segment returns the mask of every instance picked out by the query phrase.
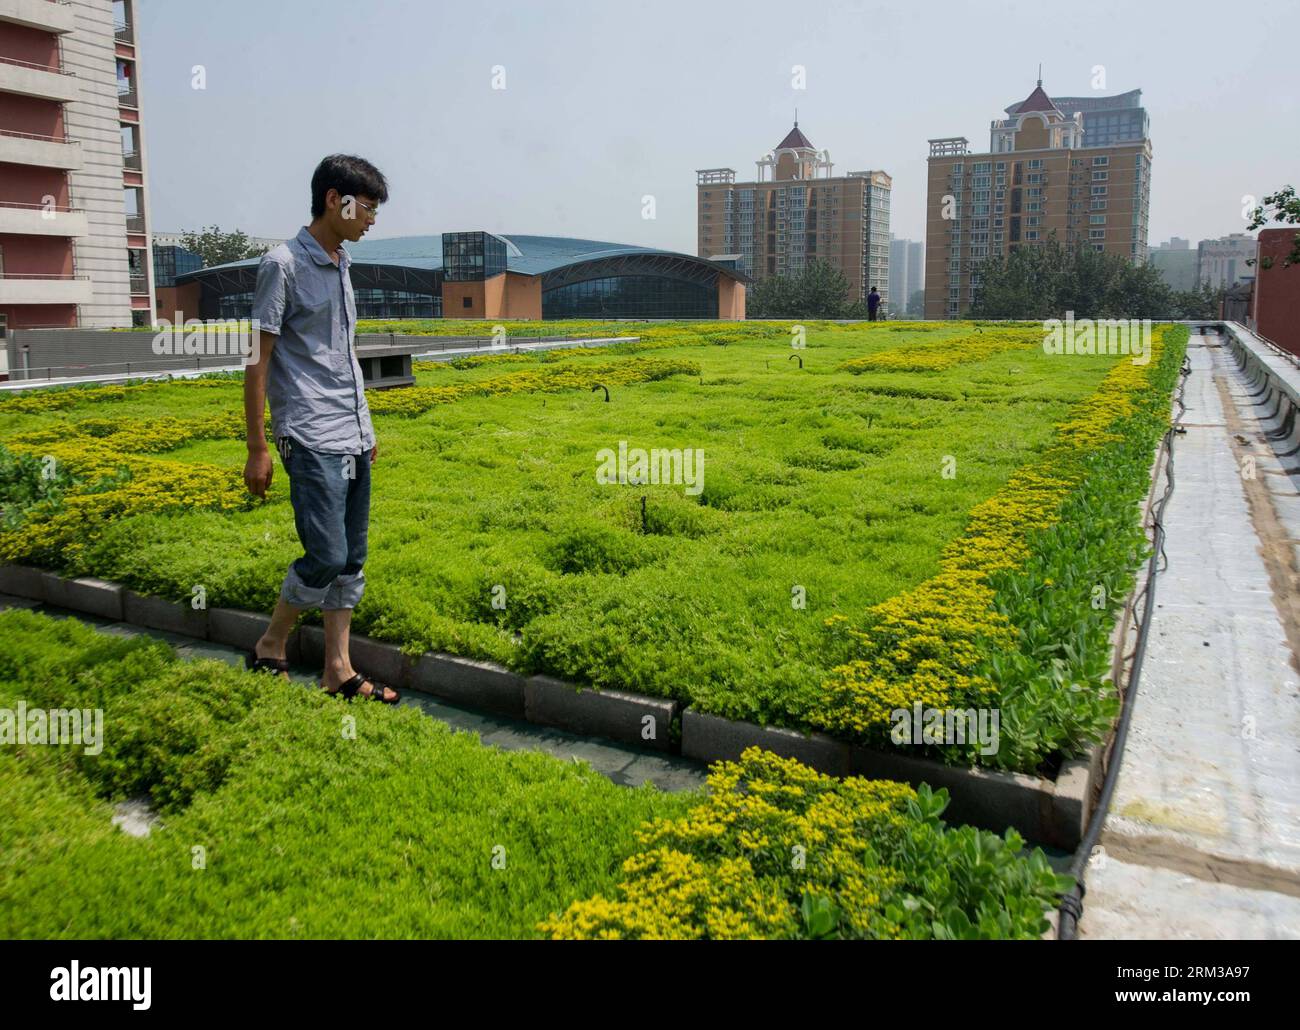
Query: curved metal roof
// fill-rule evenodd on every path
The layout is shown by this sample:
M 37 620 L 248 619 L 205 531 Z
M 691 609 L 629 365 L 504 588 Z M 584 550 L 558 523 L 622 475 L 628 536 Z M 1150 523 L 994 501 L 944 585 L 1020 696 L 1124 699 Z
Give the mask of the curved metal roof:
M 594 267 L 623 267 L 630 275 L 636 258 L 649 259 L 650 270 L 689 269 L 695 278 L 720 274 L 742 282 L 751 281 L 744 273 L 689 254 L 613 242 L 551 236 L 493 234 L 507 242 L 507 271 L 530 276 L 549 276 L 566 271 L 560 278 L 572 280 L 576 265 Z M 382 269 L 432 272 L 442 269 L 442 238 L 439 234 L 359 241 L 348 246 L 353 262 L 353 273 L 371 278 Z M 193 271 L 176 277 L 176 283 L 205 282 L 227 289 L 248 279 L 247 270 L 255 270 L 261 258 L 251 258 Z

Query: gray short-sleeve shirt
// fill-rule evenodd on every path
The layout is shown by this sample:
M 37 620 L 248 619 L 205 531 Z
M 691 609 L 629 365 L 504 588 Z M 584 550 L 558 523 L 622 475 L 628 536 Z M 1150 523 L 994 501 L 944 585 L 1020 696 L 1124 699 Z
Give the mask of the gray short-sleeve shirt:
M 309 449 L 329 454 L 362 454 L 375 446 L 375 438 L 364 390 L 364 381 L 354 347 L 356 312 L 349 271 L 351 257 L 341 245 L 337 266 L 305 227 L 294 238 L 268 251 L 259 264 L 252 313 L 262 330 L 277 336 L 268 369 L 267 388 L 274 437 L 290 436 Z

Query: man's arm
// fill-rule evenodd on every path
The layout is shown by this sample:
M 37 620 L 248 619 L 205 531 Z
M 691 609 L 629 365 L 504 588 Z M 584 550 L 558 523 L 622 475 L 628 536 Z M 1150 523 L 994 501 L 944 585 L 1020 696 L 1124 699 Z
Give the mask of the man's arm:
M 273 466 L 265 436 L 264 417 L 266 398 L 266 381 L 273 348 L 280 333 L 282 319 L 288 303 L 289 285 L 284 265 L 274 251 L 264 257 L 259 264 L 252 306 L 252 316 L 258 333 L 256 354 L 257 360 L 245 366 L 244 400 L 248 454 L 244 475 L 246 486 L 251 494 L 263 499 L 271 483 Z
M 271 354 L 278 336 L 274 334 L 259 329 L 258 338 L 258 362 L 246 366 L 244 382 L 244 402 L 248 456 L 244 472 L 244 481 L 249 492 L 258 498 L 264 498 L 273 476 L 273 463 L 270 457 L 265 432 L 266 379 Z

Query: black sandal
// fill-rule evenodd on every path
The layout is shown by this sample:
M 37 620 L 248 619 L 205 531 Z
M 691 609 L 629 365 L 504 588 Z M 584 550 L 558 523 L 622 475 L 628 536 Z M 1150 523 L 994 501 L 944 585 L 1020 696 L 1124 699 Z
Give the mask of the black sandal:
M 350 702 L 359 692 L 363 684 L 371 681 L 372 691 L 368 694 L 360 694 L 364 698 L 370 700 L 378 700 L 383 704 L 396 705 L 400 700 L 400 693 L 393 689 L 394 697 L 390 699 L 384 697 L 382 692 L 393 688 L 387 688 L 367 679 L 363 674 L 357 672 L 354 676 L 334 690 L 325 690 L 328 695 L 335 696 L 340 695 Z
M 245 655 L 244 663 L 247 670 L 257 672 L 288 673 L 290 665 L 287 659 L 268 657 L 257 657 L 254 650 Z

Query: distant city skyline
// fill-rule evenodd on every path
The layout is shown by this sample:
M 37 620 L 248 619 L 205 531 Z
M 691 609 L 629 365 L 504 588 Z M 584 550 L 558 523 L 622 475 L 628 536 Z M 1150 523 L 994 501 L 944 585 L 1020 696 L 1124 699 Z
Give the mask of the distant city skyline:
M 1079 8 L 1012 3 L 994 19 L 956 3 L 897 9 L 861 2 L 813 4 L 791 19 L 789 6 L 755 0 L 740 20 L 726 10 L 668 1 L 646 10 L 583 2 L 481 10 L 456 5 L 373 2 L 360 17 L 349 4 L 290 0 L 272 5 L 226 0 L 217 19 L 210 4 L 143 1 L 137 12 L 142 102 L 150 125 L 153 223 L 177 231 L 213 224 L 261 237 L 286 238 L 307 220 L 307 181 L 318 158 L 333 151 L 359 152 L 386 170 L 393 193 L 372 233 L 377 238 L 475 227 L 611 240 L 693 253 L 696 243 L 695 168 L 744 167 L 787 130 L 798 107 L 800 128 L 843 169 L 881 168 L 894 180 L 890 229 L 899 237 L 924 240 L 927 138 L 965 135 L 981 150 L 992 118 L 1010 98 L 1028 93 L 1041 59 L 1044 88 L 1054 97 L 1141 91 L 1154 149 L 1149 240 L 1219 238 L 1246 229 L 1243 198 L 1275 191 L 1300 169 L 1300 136 L 1277 129 L 1300 120 L 1290 63 L 1268 58 L 1278 45 L 1266 32 L 1234 36 L 1232 61 L 1195 64 L 1205 26 L 1222 17 L 1220 5 L 1195 2 L 1168 9 L 1102 2 Z M 1289 8 L 1266 2 L 1251 15 L 1263 25 Z

